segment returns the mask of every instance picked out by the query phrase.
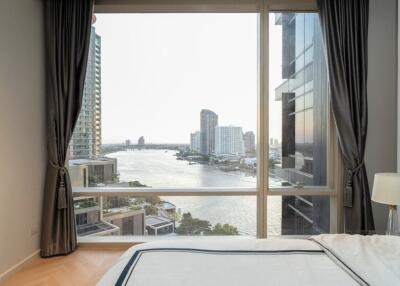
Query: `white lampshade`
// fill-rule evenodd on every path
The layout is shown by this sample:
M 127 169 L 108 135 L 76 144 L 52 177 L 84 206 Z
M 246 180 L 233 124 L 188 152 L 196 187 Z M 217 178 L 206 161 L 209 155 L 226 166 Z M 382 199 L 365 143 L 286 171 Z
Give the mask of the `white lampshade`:
M 391 205 L 400 205 L 400 173 L 376 173 L 374 180 L 372 196 L 372 200 L 379 203 Z

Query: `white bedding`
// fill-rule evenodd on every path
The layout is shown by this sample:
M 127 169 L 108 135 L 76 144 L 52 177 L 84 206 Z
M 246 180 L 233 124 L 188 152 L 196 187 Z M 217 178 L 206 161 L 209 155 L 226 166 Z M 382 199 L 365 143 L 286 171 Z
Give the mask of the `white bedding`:
M 269 239 L 233 238 L 219 239 L 160 241 L 141 244 L 133 247 L 123 254 L 117 263 L 105 275 L 97 285 L 102 286 L 121 285 L 136 286 L 153 286 L 157 285 L 186 286 L 226 286 L 243 285 L 247 286 L 260 285 L 394 285 L 400 285 L 400 238 L 394 237 L 375 236 L 368 238 L 359 236 L 337 235 L 321 235 L 312 238 L 316 241 L 297 239 Z
M 327 255 L 340 264 L 339 260 L 350 268 L 366 282 L 370 285 L 400 285 L 400 237 L 396 236 L 376 235 L 368 236 L 354 235 L 338 234 L 336 235 L 321 235 L 312 237 L 313 240 L 320 244 L 322 248 L 325 248 Z

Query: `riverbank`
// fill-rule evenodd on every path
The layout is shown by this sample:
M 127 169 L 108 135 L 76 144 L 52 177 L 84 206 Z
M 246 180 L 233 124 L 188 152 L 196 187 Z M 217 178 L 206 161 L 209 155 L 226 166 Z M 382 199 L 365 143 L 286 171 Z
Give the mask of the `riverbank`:
M 191 164 L 185 160 L 177 160 L 176 151 L 168 150 L 134 150 L 130 151 L 120 151 L 106 155 L 117 159 L 119 176 L 121 182 L 137 181 L 146 186 L 161 188 L 177 188 L 182 187 L 186 188 L 215 187 L 256 187 L 257 180 L 256 176 L 249 176 L 240 171 L 224 172 L 214 166 L 203 164 Z M 199 196 L 161 196 L 162 200 L 172 203 L 182 214 L 190 212 L 193 217 L 208 221 L 213 225 L 220 223 L 227 223 L 236 227 L 241 234 L 256 235 L 256 196 L 226 196 L 222 197 L 218 196 L 209 197 Z M 268 234 L 280 234 L 281 208 L 281 197 L 271 197 L 268 202 L 269 225 Z
M 212 156 L 204 156 L 200 154 L 192 152 L 182 151 L 178 151 L 175 155 L 178 160 L 182 160 L 187 161 L 189 165 L 197 164 L 208 165 L 206 166 L 214 167 L 224 172 L 243 172 L 247 176 L 252 176 L 256 179 L 257 171 L 257 166 L 254 162 L 257 160 L 254 158 L 245 158 L 247 157 L 239 158 L 219 158 Z M 251 161 L 251 163 L 247 163 L 247 161 Z

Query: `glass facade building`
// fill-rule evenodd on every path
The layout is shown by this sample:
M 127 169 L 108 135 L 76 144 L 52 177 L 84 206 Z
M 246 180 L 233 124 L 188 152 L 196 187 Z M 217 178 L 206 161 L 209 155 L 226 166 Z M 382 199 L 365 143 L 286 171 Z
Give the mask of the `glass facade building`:
M 218 124 L 218 115 L 212 111 L 210 110 L 202 109 L 200 115 L 200 138 L 201 142 L 200 149 L 201 154 L 206 155 L 206 156 L 211 154 L 214 153 L 215 149 L 215 129 Z
M 275 101 L 282 101 L 282 129 L 281 164 L 272 171 L 290 186 L 325 186 L 327 182 L 327 121 L 328 117 L 327 86 L 327 74 L 323 48 L 322 37 L 318 15 L 314 13 L 276 13 L 275 18 L 275 25 L 282 25 L 282 82 L 275 90 Z M 309 234 L 325 232 L 329 232 L 329 198 L 288 196 L 282 198 L 282 234 Z
M 70 145 L 70 157 L 73 159 L 90 159 L 98 157 L 101 152 L 101 37 L 96 34 L 94 26 L 91 31 L 89 51 L 87 67 L 81 111 L 76 124 Z
M 201 139 L 200 131 L 196 131 L 196 132 L 190 134 L 190 148 L 192 152 L 200 153 Z
M 240 156 L 244 155 L 244 145 L 242 127 L 230 126 L 217 126 L 215 129 L 215 153 L 217 156 L 222 155 L 231 155 Z
M 245 153 L 249 155 L 255 155 L 256 151 L 255 142 L 255 136 L 254 132 L 250 131 L 244 133 L 243 137 L 245 149 Z

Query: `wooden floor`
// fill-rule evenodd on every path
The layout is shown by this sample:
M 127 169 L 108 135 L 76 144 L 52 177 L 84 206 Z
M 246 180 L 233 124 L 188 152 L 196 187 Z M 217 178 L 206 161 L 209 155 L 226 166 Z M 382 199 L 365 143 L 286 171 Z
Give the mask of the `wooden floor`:
M 73 285 L 95 285 L 102 276 L 117 260 L 125 250 L 124 248 L 112 249 L 103 249 L 86 247 L 81 247 L 71 255 L 44 259 L 39 258 L 35 259 L 13 275 L 1 285 L 8 286 L 35 286 L 44 285 L 48 286 Z

